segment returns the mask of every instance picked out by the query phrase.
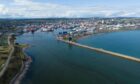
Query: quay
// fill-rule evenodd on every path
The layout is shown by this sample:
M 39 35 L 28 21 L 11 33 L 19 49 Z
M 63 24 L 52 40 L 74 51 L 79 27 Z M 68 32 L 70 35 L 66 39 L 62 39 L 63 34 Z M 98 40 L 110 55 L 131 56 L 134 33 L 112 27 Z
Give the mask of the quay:
M 140 59 L 139 58 L 135 58 L 135 57 L 122 54 L 110 51 L 98 48 L 92 47 L 85 45 L 74 42 L 66 40 L 60 39 L 62 38 L 57 38 L 58 40 L 69 44 L 77 46 L 88 49 L 98 52 L 110 55 L 116 57 L 122 58 L 128 60 L 136 62 L 139 62 L 140 64 Z

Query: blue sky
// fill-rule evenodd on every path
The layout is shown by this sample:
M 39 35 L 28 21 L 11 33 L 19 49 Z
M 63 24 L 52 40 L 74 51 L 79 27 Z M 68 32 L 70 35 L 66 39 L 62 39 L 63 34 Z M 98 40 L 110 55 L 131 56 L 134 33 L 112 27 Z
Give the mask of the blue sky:
M 140 17 L 140 0 L 0 0 L 0 18 L 38 18 L 63 17 L 101 17 L 99 16 L 104 17 Z
M 82 6 L 80 5 L 89 6 L 99 5 L 110 6 L 117 6 L 115 7 L 123 6 L 121 7 L 133 6 L 140 5 L 140 0 L 34 0 L 39 2 L 43 2 L 48 3 L 46 2 L 55 3 L 67 5 L 72 5 L 77 6 L 75 5 Z

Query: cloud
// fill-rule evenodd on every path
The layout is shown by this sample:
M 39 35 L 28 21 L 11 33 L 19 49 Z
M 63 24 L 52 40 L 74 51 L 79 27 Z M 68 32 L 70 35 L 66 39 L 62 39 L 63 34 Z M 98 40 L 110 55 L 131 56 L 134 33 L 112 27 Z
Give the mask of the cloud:
M 137 8 L 134 12 L 134 9 L 133 8 L 129 9 L 122 9 L 109 7 L 101 6 L 85 7 L 75 7 L 63 5 L 51 3 L 35 2 L 31 0 L 14 0 L 8 5 L 4 4 L 0 4 L 0 18 L 40 18 L 57 17 L 101 17 L 99 16 L 106 17 L 116 17 L 120 16 L 123 17 L 129 17 L 134 16 L 139 17 L 140 13 L 139 8 Z
M 0 12 L 1 14 L 5 14 L 7 11 L 7 10 L 4 5 L 0 4 Z

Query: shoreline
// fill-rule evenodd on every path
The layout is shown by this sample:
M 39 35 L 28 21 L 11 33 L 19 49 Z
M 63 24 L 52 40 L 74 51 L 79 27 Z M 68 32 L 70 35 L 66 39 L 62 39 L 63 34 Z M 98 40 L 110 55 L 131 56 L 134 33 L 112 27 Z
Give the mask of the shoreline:
M 22 51 L 25 56 L 26 61 L 22 61 L 22 65 L 19 71 L 13 78 L 10 82 L 9 84 L 20 84 L 25 75 L 29 69 L 30 66 L 32 62 L 32 58 L 30 56 L 25 53 L 25 51 L 28 47 L 24 48 L 23 47 Z
M 118 32 L 122 32 L 135 31 L 140 31 L 140 29 L 135 29 L 137 30 L 120 30 L 116 31 L 104 32 L 100 32 L 87 35 L 83 36 L 82 36 L 76 39 L 79 40 L 87 37 L 94 36 L 104 34 L 114 33 Z

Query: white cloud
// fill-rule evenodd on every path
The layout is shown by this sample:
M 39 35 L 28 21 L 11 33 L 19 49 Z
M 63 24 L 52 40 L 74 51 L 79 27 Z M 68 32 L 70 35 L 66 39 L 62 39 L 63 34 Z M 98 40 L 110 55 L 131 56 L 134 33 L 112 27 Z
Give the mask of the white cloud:
M 0 14 L 6 14 L 7 10 L 3 4 L 0 4 Z
M 31 0 L 12 0 L 14 1 L 10 3 L 8 7 L 8 5 L 0 4 L 0 18 L 31 18 L 39 18 L 56 17 L 95 17 L 99 16 L 106 17 L 115 17 L 122 16 L 123 17 L 128 16 L 126 17 L 132 16 L 136 17 L 135 16 L 139 17 L 140 16 L 140 12 L 138 7 L 134 12 L 134 10 L 133 8 L 129 9 L 124 9 L 114 8 L 102 6 L 86 7 L 75 7 L 62 5 L 58 4 L 48 3 L 35 2 Z

